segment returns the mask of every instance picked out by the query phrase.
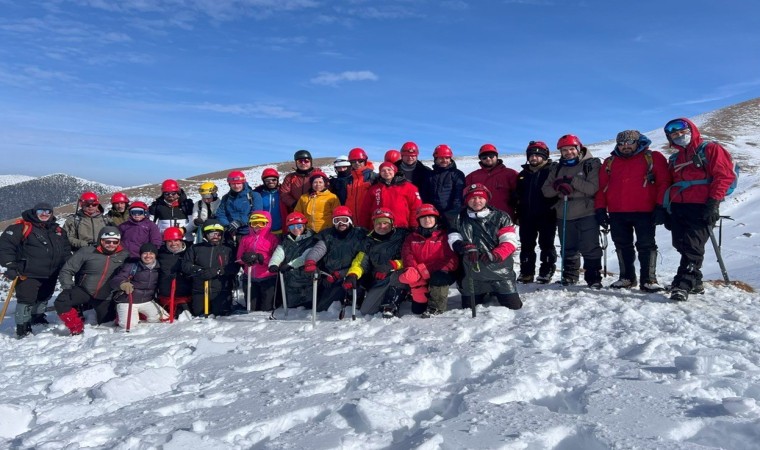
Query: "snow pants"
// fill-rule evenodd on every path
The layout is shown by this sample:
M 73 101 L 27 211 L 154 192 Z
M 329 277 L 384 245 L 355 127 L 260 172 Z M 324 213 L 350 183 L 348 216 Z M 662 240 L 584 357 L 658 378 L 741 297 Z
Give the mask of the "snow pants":
M 31 322 L 33 316 L 40 316 L 44 317 L 48 301 L 52 296 L 56 287 L 57 275 L 50 278 L 27 278 L 23 279 L 19 278 L 16 284 L 15 293 L 17 300 L 17 305 L 14 318 L 17 325 L 23 325 Z
M 259 279 L 251 278 L 251 296 L 250 303 L 252 311 L 273 311 L 275 304 L 275 293 L 278 280 L 277 275 Z M 244 294 L 244 298 L 247 302 L 247 285 L 248 281 L 247 277 L 242 277 L 242 285 Z
M 564 253 L 563 280 L 574 284 L 578 282 L 580 274 L 581 256 L 584 258 L 583 265 L 585 270 L 584 279 L 589 284 L 601 282 L 601 259 L 603 255 L 599 237 L 599 225 L 594 215 L 570 220 L 557 219 L 560 240 Z
M 97 299 L 93 297 L 81 287 L 77 286 L 72 288 L 63 290 L 55 300 L 54 305 L 56 312 L 60 315 L 68 312 L 77 307 L 86 305 L 91 306 L 95 310 L 97 323 L 100 324 L 114 320 L 115 316 L 115 310 L 113 301 L 109 298 L 105 299 Z
M 704 211 L 707 206 L 700 204 L 671 203 L 671 229 L 673 246 L 681 256 L 677 273 L 671 286 L 690 291 L 695 284 L 702 282 L 702 274 L 701 269 L 704 259 L 706 243 L 709 239 L 709 225 L 703 218 Z
M 556 233 L 556 214 L 552 213 L 550 216 L 522 217 L 520 221 L 519 231 L 520 245 L 520 271 L 521 275 L 534 275 L 537 256 L 535 249 L 537 240 L 540 251 L 540 262 L 539 275 L 544 276 L 549 276 L 553 275 L 556 268 L 557 252 L 554 244 Z
M 146 322 L 153 323 L 159 322 L 163 319 L 168 319 L 169 317 L 168 313 L 160 306 L 156 302 L 150 301 L 152 302 L 137 303 L 133 303 L 132 308 L 132 317 L 129 319 L 130 329 L 134 329 L 138 324 L 140 315 L 145 316 Z M 129 303 L 118 303 L 116 306 L 116 310 L 118 317 L 118 323 L 120 328 L 126 328 L 128 322 L 129 308 Z
M 627 212 L 625 213 L 610 213 L 610 234 L 615 245 L 620 269 L 620 278 L 635 282 L 637 278 L 634 265 L 637 251 L 640 268 L 640 283 L 643 284 L 656 282 L 656 267 L 657 247 L 655 237 L 655 226 L 651 212 Z

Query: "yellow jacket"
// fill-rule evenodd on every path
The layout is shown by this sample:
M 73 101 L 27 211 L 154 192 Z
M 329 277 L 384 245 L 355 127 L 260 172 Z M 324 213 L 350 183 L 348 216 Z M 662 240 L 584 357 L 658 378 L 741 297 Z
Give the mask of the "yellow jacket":
M 328 227 L 332 226 L 332 212 L 335 207 L 340 206 L 339 198 L 332 192 L 327 190 L 320 192 L 311 192 L 307 194 L 303 194 L 299 199 L 294 210 L 300 212 L 306 216 L 308 220 L 307 227 L 316 233 Z

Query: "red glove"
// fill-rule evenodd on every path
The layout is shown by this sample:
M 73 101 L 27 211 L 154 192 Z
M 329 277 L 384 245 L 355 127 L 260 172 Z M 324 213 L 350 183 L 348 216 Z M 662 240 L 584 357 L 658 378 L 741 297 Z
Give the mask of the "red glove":
M 326 280 L 330 283 L 334 283 L 338 281 L 342 278 L 340 273 L 339 271 L 335 271 L 330 274 L 326 276 Z
M 304 271 L 307 273 L 312 273 L 316 271 L 317 269 L 317 265 L 316 261 L 312 260 L 306 260 L 304 264 Z
M 344 289 L 349 290 L 356 289 L 357 283 L 357 278 L 355 274 L 349 274 L 345 279 L 342 285 Z
M 463 253 L 465 258 L 472 263 L 475 263 L 478 259 L 478 250 L 476 245 L 469 243 L 471 244 L 465 244 L 463 248 Z
M 499 254 L 491 252 L 486 252 L 481 254 L 480 253 L 479 259 L 483 262 L 501 262 L 502 260 L 501 256 Z
M 401 269 L 403 264 L 398 260 L 390 260 L 389 263 L 390 267 L 391 265 L 392 270 L 397 270 Z
M 376 272 L 374 276 L 376 280 L 383 280 L 387 277 L 387 273 L 383 272 Z

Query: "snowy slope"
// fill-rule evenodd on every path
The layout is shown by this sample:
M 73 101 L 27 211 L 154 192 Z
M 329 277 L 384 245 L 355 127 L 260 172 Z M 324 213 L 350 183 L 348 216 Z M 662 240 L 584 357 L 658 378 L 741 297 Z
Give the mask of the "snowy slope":
M 475 448 L 528 449 L 636 449 L 756 448 L 760 435 L 760 297 L 736 289 L 709 285 L 706 294 L 675 305 L 661 295 L 626 291 L 520 286 L 525 307 L 517 312 L 494 306 L 481 307 L 477 319 L 458 309 L 426 321 L 410 315 L 388 321 L 375 317 L 337 321 L 337 308 L 320 314 L 316 328 L 311 327 L 308 311 L 276 312 L 280 320 L 270 321 L 261 313 L 222 318 L 140 326 L 128 335 L 111 327 L 87 325 L 84 336 L 68 337 L 62 325 L 35 328 L 36 336 L 19 341 L 13 339 L 13 302 L 0 330 L 0 435 L 1 448 L 236 449 L 263 448 L 444 449 Z M 742 176 L 740 189 L 724 204 L 723 212 L 736 218 L 723 224 L 723 251 L 730 276 L 759 288 L 760 202 L 757 174 Z M 665 230 L 659 229 L 660 281 L 669 283 L 679 262 Z M 704 271 L 706 280 L 721 278 L 712 250 L 708 250 Z M 477 166 L 473 157 L 457 161 L 465 174 Z M 593 153 L 603 156 L 611 146 L 591 146 Z M 452 288 L 449 307 L 456 308 L 460 297 Z M 506 164 L 517 168 L 523 157 L 509 157 Z M 246 175 L 257 180 L 261 169 L 250 169 Z M 614 249 L 609 248 L 609 266 L 615 269 Z M 752 151 L 737 146 L 730 150 L 741 155 Z M 665 139 L 652 132 L 653 142 Z
M 17 175 L 9 174 L 7 175 L 0 175 L 0 187 L 11 185 L 34 179 L 35 177 L 28 176 L 24 175 Z

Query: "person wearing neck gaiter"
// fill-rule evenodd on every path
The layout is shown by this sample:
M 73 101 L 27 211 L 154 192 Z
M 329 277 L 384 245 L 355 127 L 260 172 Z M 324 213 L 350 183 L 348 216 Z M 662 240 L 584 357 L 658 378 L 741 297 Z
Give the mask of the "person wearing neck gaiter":
M 138 325 L 140 315 L 144 316 L 146 322 L 158 322 L 164 318 L 168 319 L 168 313 L 154 301 L 159 278 L 159 265 L 156 258 L 158 253 L 157 247 L 152 243 L 145 243 L 139 248 L 140 257 L 139 261 L 124 264 L 109 282 L 111 287 L 115 292 L 114 297 L 118 318 L 118 325 L 122 328 L 126 328 L 129 323 L 130 330 Z M 132 303 L 131 318 L 128 319 L 130 298 Z

